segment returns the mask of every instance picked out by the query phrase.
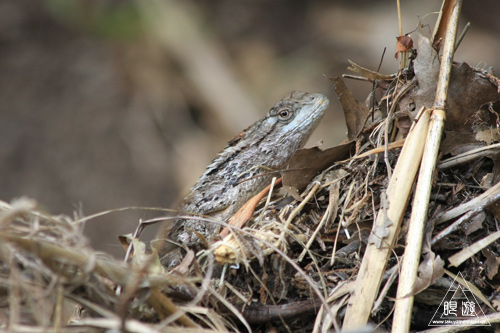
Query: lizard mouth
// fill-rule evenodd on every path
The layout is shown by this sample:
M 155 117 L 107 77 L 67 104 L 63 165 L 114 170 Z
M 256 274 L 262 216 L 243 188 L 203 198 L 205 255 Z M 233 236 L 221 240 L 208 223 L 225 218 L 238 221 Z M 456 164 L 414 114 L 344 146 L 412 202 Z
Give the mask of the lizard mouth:
M 320 99 L 317 103 L 318 106 L 323 106 L 323 104 L 326 108 L 329 104 L 329 102 L 328 98 L 327 98 L 323 96 L 324 97 Z
M 322 95 L 321 96 L 318 102 L 321 106 L 322 105 L 326 103 L 327 104 L 329 104 L 329 100 L 326 96 Z
M 316 101 L 312 106 L 313 110 L 314 108 L 313 114 L 315 114 L 318 112 L 324 112 L 328 106 L 329 104 L 329 100 L 326 96 L 319 94 L 318 94 L 314 97 L 316 97 Z

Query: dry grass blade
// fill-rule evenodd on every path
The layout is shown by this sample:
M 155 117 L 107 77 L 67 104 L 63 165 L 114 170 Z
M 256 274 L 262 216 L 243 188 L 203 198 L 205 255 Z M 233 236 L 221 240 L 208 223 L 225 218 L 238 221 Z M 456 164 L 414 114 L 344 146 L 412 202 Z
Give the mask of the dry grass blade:
M 445 273 L 454 279 L 460 284 L 471 291 L 471 292 L 489 307 L 493 310 L 495 310 L 488 300 L 483 294 L 475 285 L 468 281 L 458 276 L 447 270 L 445 270 Z
M 243 325 L 244 325 L 248 332 L 252 332 L 252 330 L 249 325 L 245 318 L 242 315 L 238 309 L 236 309 L 234 305 L 229 302 L 221 295 L 215 290 L 213 288 L 209 287 L 208 288 L 213 295 L 238 318 Z
M 111 279 L 121 285 L 126 285 L 135 279 L 133 270 L 126 266 L 111 260 L 97 259 L 77 251 L 45 242 L 3 234 L 0 237 L 4 242 L 10 242 L 15 244 L 24 250 L 38 256 L 47 266 L 52 268 L 64 276 L 71 279 L 75 277 L 73 269 L 69 267 L 66 271 L 60 269 L 61 261 L 77 266 L 84 272 L 93 270 Z M 146 286 L 153 286 L 174 284 L 188 282 L 184 279 L 168 275 L 159 275 L 142 280 L 141 285 Z M 89 267 L 89 262 L 93 265 Z
M 340 182 L 336 182 L 330 185 L 329 198 L 329 203 L 327 209 L 324 214 L 321 220 L 313 234 L 310 237 L 304 249 L 298 258 L 298 262 L 301 262 L 306 254 L 311 245 L 320 231 L 320 230 L 331 217 L 336 215 L 338 208 L 339 183 Z
M 302 201 L 291 213 L 285 223 L 283 227 L 284 232 L 282 233 L 278 242 L 278 246 L 283 245 L 285 241 L 285 238 L 286 232 L 290 227 L 291 223 L 293 220 L 310 200 L 312 199 L 316 192 L 319 188 L 320 184 L 316 181 L 313 186 L 307 195 Z
M 177 307 L 170 299 L 170 298 L 161 293 L 162 292 L 155 288 L 151 292 L 150 302 L 155 310 L 159 314 L 162 319 L 164 319 L 178 312 L 182 312 Z M 196 328 L 200 328 L 200 326 L 195 323 L 188 317 L 184 314 L 179 314 L 177 320 L 179 323 L 187 327 Z

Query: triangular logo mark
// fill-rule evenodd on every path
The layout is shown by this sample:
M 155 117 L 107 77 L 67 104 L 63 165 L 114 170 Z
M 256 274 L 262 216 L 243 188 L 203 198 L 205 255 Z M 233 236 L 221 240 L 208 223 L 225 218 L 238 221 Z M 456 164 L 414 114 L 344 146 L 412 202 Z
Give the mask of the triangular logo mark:
M 474 294 L 471 292 L 470 288 L 460 272 L 458 273 L 429 323 L 429 326 L 491 326 Z M 457 280 L 458 276 L 464 281 L 464 285 L 460 284 Z

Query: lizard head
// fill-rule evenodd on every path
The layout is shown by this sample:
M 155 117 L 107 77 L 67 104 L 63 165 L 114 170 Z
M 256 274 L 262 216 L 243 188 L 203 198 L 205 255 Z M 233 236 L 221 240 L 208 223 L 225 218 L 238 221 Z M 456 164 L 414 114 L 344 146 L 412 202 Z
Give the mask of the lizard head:
M 293 91 L 274 106 L 270 110 L 263 125 L 274 134 L 266 137 L 274 141 L 274 145 L 292 145 L 291 149 L 295 150 L 303 146 L 306 142 L 323 117 L 329 104 L 327 97 L 318 93 L 308 93 L 300 91 Z

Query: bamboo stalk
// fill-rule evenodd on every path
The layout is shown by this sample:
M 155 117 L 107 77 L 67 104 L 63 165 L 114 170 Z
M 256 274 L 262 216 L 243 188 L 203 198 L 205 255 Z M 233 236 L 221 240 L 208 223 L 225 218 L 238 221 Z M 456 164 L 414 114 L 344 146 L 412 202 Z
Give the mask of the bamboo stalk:
M 413 300 L 413 296 L 406 296 L 411 293 L 417 277 L 420 256 L 430 196 L 432 188 L 432 182 L 437 160 L 446 115 L 445 110 L 449 81 L 453 59 L 459 17 L 461 6 L 461 0 L 457 0 L 455 4 L 447 26 L 439 75 L 437 85 L 436 97 L 434 103 L 429 131 L 427 137 L 414 199 L 407 237 L 407 242 L 400 275 L 394 314 L 392 332 L 408 332 L 410 328 Z
M 389 235 L 382 239 L 382 245 L 379 249 L 374 243 L 368 244 L 356 281 L 356 285 L 348 306 L 343 325 L 344 330 L 355 330 L 365 326 L 369 318 L 373 304 L 378 292 L 389 256 L 392 250 L 392 246 L 398 234 L 401 221 L 408 202 L 411 190 L 420 162 L 424 147 L 425 139 L 428 129 L 430 114 L 426 110 L 420 116 L 415 126 L 408 135 L 395 168 L 387 190 L 387 196 L 389 204 L 387 211 L 380 209 L 374 227 L 374 232 L 379 228 L 385 228 L 389 231 Z

